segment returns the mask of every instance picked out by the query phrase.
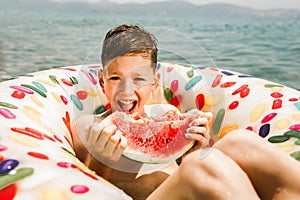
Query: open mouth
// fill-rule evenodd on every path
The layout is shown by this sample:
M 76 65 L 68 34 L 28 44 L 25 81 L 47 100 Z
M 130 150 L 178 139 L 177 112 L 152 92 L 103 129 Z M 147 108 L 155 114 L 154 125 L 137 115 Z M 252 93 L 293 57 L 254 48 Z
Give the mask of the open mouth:
M 120 110 L 127 113 L 131 113 L 133 111 L 137 104 L 137 101 L 133 100 L 127 101 L 119 101 L 121 100 L 117 101 L 119 106 Z

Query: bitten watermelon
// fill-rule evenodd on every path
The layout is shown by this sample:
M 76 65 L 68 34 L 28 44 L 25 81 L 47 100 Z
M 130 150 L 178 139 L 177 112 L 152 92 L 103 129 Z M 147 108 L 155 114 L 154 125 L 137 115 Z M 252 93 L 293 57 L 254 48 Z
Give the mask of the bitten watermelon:
M 200 115 L 199 111 L 195 109 L 182 114 L 176 108 L 168 110 L 162 115 L 158 115 L 146 117 L 142 117 L 136 114 L 132 115 L 129 115 L 123 112 L 114 112 L 112 115 L 112 119 L 115 124 L 127 139 L 127 146 L 123 154 L 126 157 L 133 160 L 145 163 L 164 163 L 169 162 L 178 158 L 181 156 L 193 146 L 194 142 L 195 141 L 185 138 L 186 129 L 189 127 L 189 123 Z

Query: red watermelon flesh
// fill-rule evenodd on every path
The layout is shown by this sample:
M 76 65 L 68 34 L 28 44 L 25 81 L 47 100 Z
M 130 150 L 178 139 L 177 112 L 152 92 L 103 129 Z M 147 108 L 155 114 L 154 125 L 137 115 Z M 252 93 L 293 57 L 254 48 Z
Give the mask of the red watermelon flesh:
M 146 163 L 162 163 L 169 162 L 178 158 L 191 148 L 195 141 L 185 138 L 185 134 L 190 122 L 200 116 L 200 111 L 195 109 L 183 114 L 178 111 L 173 109 L 165 112 L 163 116 L 142 117 L 136 114 L 132 115 L 129 115 L 123 112 L 115 112 L 111 115 L 114 123 L 127 139 L 127 146 L 123 154 L 124 156 L 134 160 Z

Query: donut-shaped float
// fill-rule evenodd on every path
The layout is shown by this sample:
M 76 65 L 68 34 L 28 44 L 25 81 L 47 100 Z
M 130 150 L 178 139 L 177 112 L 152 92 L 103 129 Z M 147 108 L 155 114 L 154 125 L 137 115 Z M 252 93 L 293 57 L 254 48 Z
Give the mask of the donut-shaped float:
M 97 82 L 97 72 L 100 66 L 96 65 L 75 66 L 58 68 L 37 72 L 11 80 L 0 83 L 0 118 L 1 122 L 0 131 L 0 199 L 101 199 L 131 199 L 128 195 L 100 177 L 86 167 L 76 157 L 73 148 L 70 124 L 76 117 L 88 113 L 101 113 L 111 108 Z M 167 63 L 159 63 L 158 65 L 161 81 L 159 86 L 148 101 L 147 104 L 168 103 L 174 105 L 182 112 L 195 108 L 214 113 L 211 144 L 220 139 L 229 132 L 236 129 L 247 129 L 252 130 L 270 142 L 275 144 L 296 159 L 300 160 L 300 92 L 277 83 L 226 70 L 194 65 L 183 65 Z

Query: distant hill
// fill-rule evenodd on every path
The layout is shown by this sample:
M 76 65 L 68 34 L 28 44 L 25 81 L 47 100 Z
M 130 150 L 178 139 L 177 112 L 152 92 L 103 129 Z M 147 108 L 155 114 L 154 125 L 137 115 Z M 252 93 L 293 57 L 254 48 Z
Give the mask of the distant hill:
M 5 10 L 16 9 L 20 10 L 47 11 L 54 10 L 68 12 L 99 12 L 131 15 L 129 14 L 131 13 L 135 15 L 139 14 L 149 16 L 153 15 L 172 16 L 189 16 L 193 17 L 198 16 L 210 16 L 233 17 L 245 16 L 250 17 L 256 16 L 257 17 L 285 17 L 300 18 L 300 10 L 296 9 L 285 9 L 263 10 L 257 10 L 247 7 L 221 3 L 215 3 L 203 5 L 196 5 L 182 0 L 157 2 L 143 4 L 135 3 L 120 4 L 108 1 L 101 1 L 97 3 L 75 2 L 56 2 L 48 0 L 1 0 L 0 6 L 0 10 Z

